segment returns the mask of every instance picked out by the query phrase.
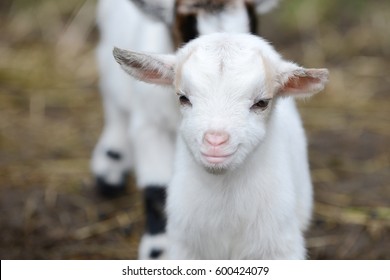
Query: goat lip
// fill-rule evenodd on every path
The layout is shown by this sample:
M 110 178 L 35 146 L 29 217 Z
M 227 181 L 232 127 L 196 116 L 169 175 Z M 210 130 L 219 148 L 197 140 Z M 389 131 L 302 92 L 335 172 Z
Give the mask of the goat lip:
M 234 151 L 233 153 L 221 155 L 217 154 L 209 154 L 201 152 L 202 156 L 205 158 L 208 163 L 216 164 L 221 163 L 223 162 L 234 154 Z

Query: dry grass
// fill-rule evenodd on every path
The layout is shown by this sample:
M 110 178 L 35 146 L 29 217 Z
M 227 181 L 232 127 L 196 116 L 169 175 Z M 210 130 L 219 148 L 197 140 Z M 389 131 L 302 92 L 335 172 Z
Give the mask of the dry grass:
M 94 24 L 94 1 L 73 0 L 69 1 L 34 1 L 34 6 L 26 0 L 4 1 L 0 4 L 0 207 L 2 214 L 0 218 L 0 258 L 5 259 L 135 259 L 139 236 L 143 226 L 140 195 L 132 186 L 124 197 L 107 201 L 95 195 L 89 171 L 89 157 L 101 130 L 103 119 L 97 87 L 97 75 L 93 52 L 97 36 Z M 310 258 L 343 259 L 390 259 L 390 115 L 390 77 L 390 5 L 389 1 L 285 0 L 281 8 L 261 19 L 262 34 L 289 58 L 308 67 L 328 67 L 331 72 L 331 81 L 327 90 L 309 101 L 299 103 L 309 140 L 310 158 L 316 195 L 315 215 L 312 228 L 307 236 Z

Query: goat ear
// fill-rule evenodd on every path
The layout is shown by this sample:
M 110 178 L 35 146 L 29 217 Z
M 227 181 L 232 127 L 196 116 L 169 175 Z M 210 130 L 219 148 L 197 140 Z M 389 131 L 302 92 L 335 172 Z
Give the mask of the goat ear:
M 328 81 L 329 73 L 327 69 L 307 69 L 296 66 L 296 69 L 285 72 L 281 75 L 281 86 L 278 93 L 279 96 L 308 97 L 324 89 L 325 85 Z
M 262 14 L 264 14 L 270 11 L 278 5 L 279 1 L 280 0 L 247 0 L 247 2 L 252 3 L 253 3 L 256 5 L 256 9 L 257 13 Z
M 159 55 L 139 53 L 134 52 L 120 49 L 118 48 L 114 48 L 113 53 L 115 59 L 126 72 L 137 79 L 145 82 L 153 84 L 166 85 L 172 85 L 174 80 L 174 69 L 176 61 L 176 57 L 173 55 Z

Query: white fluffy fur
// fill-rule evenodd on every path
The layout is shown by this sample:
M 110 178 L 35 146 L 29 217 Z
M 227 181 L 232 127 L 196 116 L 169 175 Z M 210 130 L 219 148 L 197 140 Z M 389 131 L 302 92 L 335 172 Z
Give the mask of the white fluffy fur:
M 151 82 L 148 73 L 156 73 L 153 83 L 166 84 L 166 77 L 172 77 L 171 82 L 177 92 L 187 97 L 192 104 L 185 103 L 180 107 L 183 117 L 179 131 L 177 151 L 173 178 L 168 189 L 167 211 L 168 215 L 168 232 L 170 243 L 170 258 L 177 259 L 305 259 L 305 250 L 303 233 L 309 223 L 312 207 L 312 187 L 310 178 L 305 137 L 301 122 L 293 100 L 282 96 L 309 96 L 323 89 L 328 77 L 327 69 L 306 69 L 284 60 L 267 42 L 253 35 L 211 34 L 194 40 L 179 50 L 176 56 L 170 55 L 162 56 L 142 55 L 117 49 L 113 52 L 117 60 L 127 72 L 144 81 Z M 221 131 L 229 135 L 229 141 L 217 147 L 211 147 L 203 138 L 211 131 Z M 209 162 L 204 153 L 232 154 L 217 163 Z M 259 100 L 272 98 L 268 107 L 261 109 L 251 107 Z M 129 61 L 137 67 L 125 65 Z M 163 79 L 158 81 L 159 74 Z
M 173 52 L 171 32 L 166 24 L 146 15 L 130 0 L 99 0 L 98 4 L 97 19 L 100 35 L 100 40 L 97 50 L 97 57 L 100 74 L 100 87 L 103 100 L 105 123 L 103 132 L 94 151 L 91 166 L 94 175 L 102 177 L 110 184 L 115 185 L 119 183 L 124 173 L 131 169 L 135 170 L 137 185 L 141 188 L 150 185 L 166 186 L 171 178 L 172 173 L 175 141 L 179 118 L 179 112 L 175 96 L 166 92 L 172 89 L 140 83 L 127 76 L 113 60 L 111 53 L 114 46 L 144 52 L 167 53 Z M 245 16 L 243 4 L 238 4 L 238 9 L 218 16 L 218 20 L 213 20 L 212 16 L 206 15 L 200 19 L 200 34 L 210 33 L 216 31 L 249 32 L 248 20 Z M 154 14 L 158 11 L 162 12 L 158 18 L 163 18 L 165 22 L 172 23 L 173 7 L 174 0 L 156 1 L 145 0 L 146 10 Z M 141 242 L 140 253 L 140 259 L 148 258 L 148 248 L 153 246 L 152 237 L 145 237 L 149 242 Z M 113 150 L 121 153 L 122 161 L 116 161 L 108 158 L 106 154 L 107 150 Z M 257 3 L 259 9 L 269 2 L 277 2 L 277 0 L 261 0 Z M 160 239 L 156 240 L 156 244 L 161 247 Z
M 231 7 L 231 8 L 219 13 L 217 17 L 212 13 L 206 13 L 200 14 L 197 20 L 199 34 L 204 35 L 214 33 L 217 31 L 227 31 L 233 33 L 249 33 L 249 19 L 243 1 L 236 1 L 237 3 Z

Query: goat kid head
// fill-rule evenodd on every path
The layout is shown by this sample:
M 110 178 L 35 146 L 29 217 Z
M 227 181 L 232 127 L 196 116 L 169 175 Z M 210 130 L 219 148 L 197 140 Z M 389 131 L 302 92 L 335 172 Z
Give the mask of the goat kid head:
M 180 130 L 183 139 L 195 160 L 211 172 L 232 170 L 241 164 L 261 143 L 265 138 L 274 106 L 279 98 L 288 96 L 297 97 L 308 97 L 322 90 L 328 78 L 328 71 L 324 69 L 305 69 L 291 62 L 283 60 L 270 44 L 259 37 L 247 34 L 229 34 L 218 33 L 199 37 L 178 50 L 177 55 L 161 55 L 138 53 L 114 48 L 115 59 L 127 73 L 142 81 L 154 84 L 173 86 L 177 94 L 183 118 Z

